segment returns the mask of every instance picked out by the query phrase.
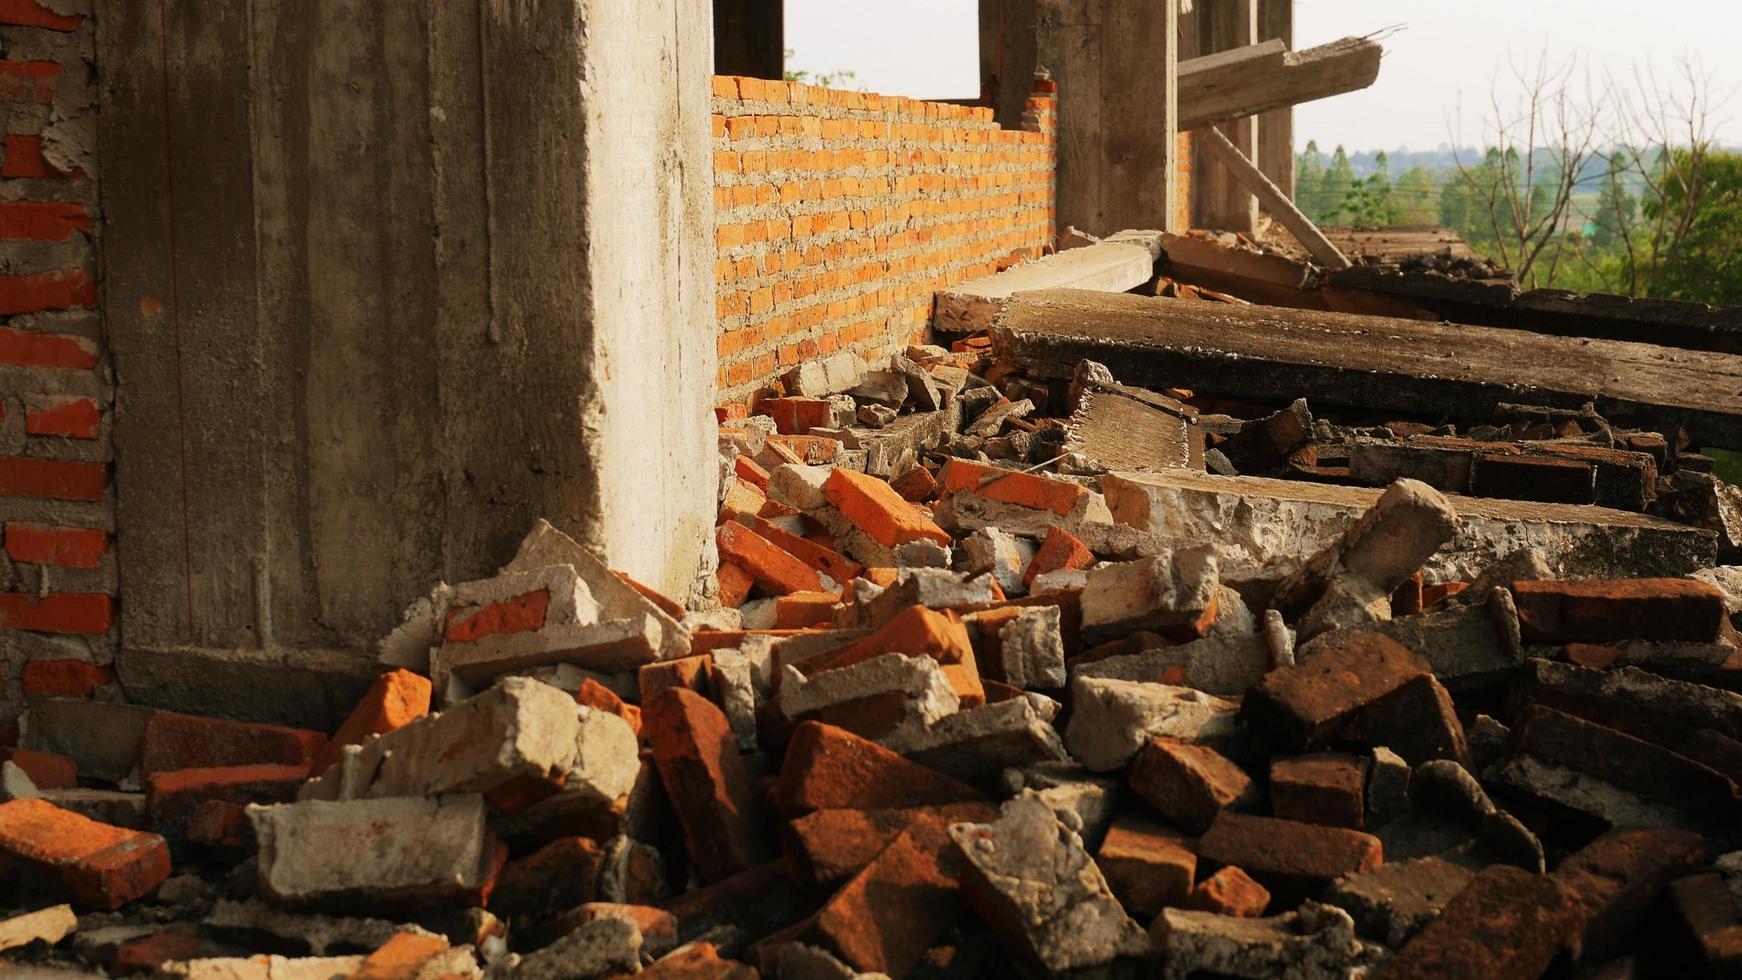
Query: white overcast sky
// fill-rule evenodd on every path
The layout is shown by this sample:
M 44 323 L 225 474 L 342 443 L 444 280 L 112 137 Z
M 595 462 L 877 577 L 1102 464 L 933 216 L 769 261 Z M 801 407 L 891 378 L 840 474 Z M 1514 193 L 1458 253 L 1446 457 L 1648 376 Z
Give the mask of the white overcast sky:
M 1408 148 L 1426 151 L 1448 141 L 1461 113 L 1461 143 L 1477 142 L 1494 79 L 1507 77 L 1507 62 L 1534 63 L 1545 47 L 1554 59 L 1584 56 L 1597 76 L 1607 73 L 1631 77 L 1636 65 L 1649 63 L 1670 74 L 1679 60 L 1692 56 L 1712 79 L 1714 91 L 1728 98 L 1717 112 L 1719 140 L 1728 145 L 1742 144 L 1742 61 L 1735 52 L 1742 35 L 1742 0 L 1296 0 L 1296 48 L 1401 26 L 1383 41 L 1387 52 L 1377 82 L 1367 90 L 1305 105 L 1296 110 L 1297 143 L 1315 138 L 1325 150 L 1341 142 L 1351 150 Z M 873 92 L 935 98 L 960 98 L 978 95 L 976 0 L 786 0 L 786 46 L 793 52 L 788 68 L 819 72 L 853 69 L 858 85 Z

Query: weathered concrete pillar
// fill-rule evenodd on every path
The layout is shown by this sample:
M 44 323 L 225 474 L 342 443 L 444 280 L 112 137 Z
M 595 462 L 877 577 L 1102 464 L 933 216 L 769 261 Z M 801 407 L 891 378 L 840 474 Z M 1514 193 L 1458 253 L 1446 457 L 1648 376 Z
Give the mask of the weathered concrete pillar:
M 745 76 L 768 79 L 781 79 L 784 74 L 784 13 L 782 0 L 713 0 L 714 46 L 714 70 L 717 74 Z
M 995 117 L 1002 128 L 1020 129 L 1027 99 L 1033 93 L 1033 78 L 1036 67 L 1044 67 L 1037 62 L 1037 0 L 979 0 L 979 49 L 982 100 L 995 109 Z
M 1295 192 L 1295 172 L 1293 107 L 1284 107 L 1261 114 L 1258 118 L 1258 154 L 1255 162 L 1263 173 L 1292 200 Z M 1259 21 L 1257 38 L 1259 42 L 1278 38 L 1293 49 L 1294 0 L 1258 0 Z
M 1258 209 L 1256 198 L 1204 147 L 1196 147 L 1194 167 L 1195 223 L 1206 228 L 1252 234 L 1256 228 Z M 1200 23 L 1200 53 L 1211 54 L 1256 43 L 1258 39 L 1258 0 L 1199 0 L 1203 5 Z M 1242 153 L 1253 160 L 1261 141 L 1259 117 L 1247 117 L 1218 127 Z
M 210 4 L 98 0 L 106 317 L 120 386 L 115 415 L 124 687 L 127 651 L 362 650 L 397 622 L 397 610 L 435 582 L 483 576 L 508 559 L 535 518 L 546 517 L 640 580 L 684 598 L 706 568 L 717 481 L 710 410 L 715 380 L 709 106 L 712 14 L 703 0 L 455 0 L 438 4 L 263 0 Z
M 1071 225 L 1094 234 L 1109 234 L 1128 228 L 1178 229 L 1173 196 L 1177 181 L 1177 110 L 1176 93 L 1178 4 L 1172 0 L 1036 0 L 1037 58 L 1059 84 L 1057 227 Z

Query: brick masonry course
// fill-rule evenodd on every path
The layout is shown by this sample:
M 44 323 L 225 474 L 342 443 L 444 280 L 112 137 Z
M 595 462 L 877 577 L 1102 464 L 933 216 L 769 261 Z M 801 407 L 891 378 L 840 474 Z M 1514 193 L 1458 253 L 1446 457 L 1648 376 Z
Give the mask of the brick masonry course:
M 804 359 L 848 349 L 868 355 L 923 336 L 928 329 L 935 288 L 988 274 L 1020 260 L 1038 257 L 1054 242 L 1055 151 L 1053 99 L 1030 99 L 1024 130 L 1001 130 L 989 109 L 719 75 L 712 80 L 720 402 L 741 401 Z

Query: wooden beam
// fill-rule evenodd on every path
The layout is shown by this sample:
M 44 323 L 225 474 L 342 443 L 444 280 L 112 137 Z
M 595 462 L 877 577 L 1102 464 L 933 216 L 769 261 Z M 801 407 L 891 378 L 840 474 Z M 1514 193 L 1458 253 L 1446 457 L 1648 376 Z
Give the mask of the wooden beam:
M 1227 171 L 1254 194 L 1263 208 L 1287 228 L 1321 264 L 1333 270 L 1347 269 L 1351 262 L 1284 193 L 1217 127 L 1211 126 L 1195 131 L 1194 139 L 1200 141 Z
M 1125 231 L 1089 246 L 1070 249 L 981 278 L 938 290 L 935 295 L 933 329 L 942 333 L 969 333 L 985 331 L 1010 297 L 1020 291 L 1063 288 L 1121 292 L 1140 286 L 1154 277 L 1155 264 L 1160 255 L 1162 233 L 1154 231 Z
M 1348 38 L 1299 52 L 1288 52 L 1281 40 L 1273 39 L 1239 49 L 1202 56 L 1180 64 L 1178 78 L 1179 129 L 1190 130 L 1361 89 L 1371 85 L 1377 76 L 1383 48 L 1375 41 L 1360 38 Z
M 1061 290 L 1020 294 L 1009 301 L 991 333 L 997 360 L 1041 378 L 1066 379 L 1084 357 L 1116 366 L 1122 383 L 1158 389 L 1175 386 L 1240 397 L 1287 401 L 1301 397 L 1330 404 L 1456 420 L 1487 420 L 1498 402 L 1524 402 L 1576 408 L 1589 401 L 1612 422 L 1664 431 L 1685 426 L 1694 445 L 1742 449 L 1742 356 L 1615 341 L 1542 335 L 1523 331 L 1359 315 Z

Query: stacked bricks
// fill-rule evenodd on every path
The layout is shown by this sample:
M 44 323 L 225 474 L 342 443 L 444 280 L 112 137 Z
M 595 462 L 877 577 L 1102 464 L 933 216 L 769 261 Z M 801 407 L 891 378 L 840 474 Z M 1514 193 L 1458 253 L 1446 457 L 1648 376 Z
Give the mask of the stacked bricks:
M 25 696 L 88 697 L 111 686 L 116 591 L 109 414 L 114 395 L 98 316 L 95 251 L 99 222 L 95 159 L 96 100 L 90 0 L 13 0 L 0 8 L 0 184 L 0 648 L 7 651 L 0 677 L 0 723 L 17 717 Z
M 739 402 L 799 361 L 847 349 L 871 354 L 925 337 L 935 290 L 1041 255 L 1054 242 L 1055 112 L 1051 95 L 1031 98 L 1021 131 L 1001 130 L 989 109 L 721 75 L 712 79 L 720 402 Z

